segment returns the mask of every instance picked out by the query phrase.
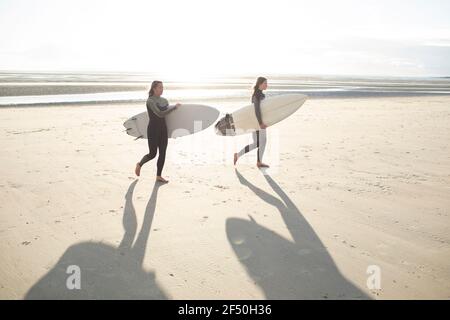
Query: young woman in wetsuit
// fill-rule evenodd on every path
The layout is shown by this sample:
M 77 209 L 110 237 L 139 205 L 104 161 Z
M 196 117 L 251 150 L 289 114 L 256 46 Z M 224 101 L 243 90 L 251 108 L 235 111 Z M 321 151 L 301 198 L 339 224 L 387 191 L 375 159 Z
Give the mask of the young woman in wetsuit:
M 149 116 L 149 123 L 147 130 L 149 153 L 144 156 L 141 161 L 136 164 L 135 172 L 137 176 L 140 176 L 140 170 L 145 163 L 155 158 L 158 149 L 159 153 L 157 164 L 157 171 L 156 180 L 160 182 L 167 183 L 168 181 L 161 176 L 165 160 L 168 138 L 167 128 L 165 120 L 165 116 L 182 105 L 178 104 L 174 106 L 169 106 L 168 101 L 161 96 L 163 92 L 163 83 L 160 81 L 153 81 L 149 92 L 149 96 L 146 103 L 147 109 Z
M 252 103 L 254 104 L 256 117 L 258 121 L 261 130 L 254 131 L 252 135 L 253 137 L 253 143 L 245 147 L 239 152 L 234 154 L 234 164 L 236 164 L 237 160 L 243 155 L 256 148 L 258 148 L 257 159 L 257 168 L 263 168 L 270 167 L 262 162 L 266 144 L 266 131 L 267 125 L 263 121 L 261 113 L 261 102 L 265 97 L 263 90 L 267 90 L 267 79 L 263 77 L 258 77 L 256 83 L 254 87 L 254 91 L 252 97 Z

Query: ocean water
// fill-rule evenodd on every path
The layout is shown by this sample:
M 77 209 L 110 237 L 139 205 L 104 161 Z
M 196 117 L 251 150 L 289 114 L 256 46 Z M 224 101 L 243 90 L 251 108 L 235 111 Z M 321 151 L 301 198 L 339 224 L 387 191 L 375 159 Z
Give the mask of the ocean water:
M 137 103 L 146 101 L 150 84 L 153 79 L 163 80 L 165 89 L 163 96 L 174 102 L 199 102 L 226 100 L 248 100 L 251 94 L 251 89 L 256 77 L 247 75 L 230 77 L 207 77 L 192 79 L 172 79 L 159 75 L 138 73 L 27 73 L 0 72 L 0 107 L 78 104 L 115 103 Z M 268 96 L 291 93 L 302 93 L 307 95 L 311 98 L 337 98 L 436 95 L 450 95 L 450 78 L 391 78 L 369 77 L 351 77 L 278 75 L 279 76 L 268 76 L 270 86 L 266 92 Z

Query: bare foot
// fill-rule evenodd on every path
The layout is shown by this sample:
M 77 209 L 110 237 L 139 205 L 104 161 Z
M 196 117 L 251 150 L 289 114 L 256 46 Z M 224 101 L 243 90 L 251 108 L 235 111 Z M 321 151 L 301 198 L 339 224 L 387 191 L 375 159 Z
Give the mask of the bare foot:
M 265 164 L 261 162 L 257 162 L 257 167 L 260 168 L 269 168 L 269 165 Z
M 137 163 L 136 166 L 135 170 L 135 174 L 138 176 L 140 176 L 140 173 L 141 167 L 139 163 Z
M 238 159 L 238 154 L 236 153 L 234 153 L 234 164 L 235 166 Z
M 169 181 L 160 176 L 157 176 L 156 179 L 156 181 L 164 183 L 168 183 Z

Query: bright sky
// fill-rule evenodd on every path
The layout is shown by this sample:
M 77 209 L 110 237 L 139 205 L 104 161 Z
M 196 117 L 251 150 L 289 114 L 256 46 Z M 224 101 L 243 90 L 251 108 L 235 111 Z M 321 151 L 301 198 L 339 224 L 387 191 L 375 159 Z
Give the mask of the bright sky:
M 159 72 L 189 77 L 202 74 L 243 73 L 273 74 L 277 73 L 408 76 L 450 76 L 450 1 L 446 0 L 274 0 L 234 0 L 210 1 L 192 0 L 178 1 L 128 0 L 124 1 L 102 0 L 0 0 L 0 70 L 95 71 L 122 71 Z

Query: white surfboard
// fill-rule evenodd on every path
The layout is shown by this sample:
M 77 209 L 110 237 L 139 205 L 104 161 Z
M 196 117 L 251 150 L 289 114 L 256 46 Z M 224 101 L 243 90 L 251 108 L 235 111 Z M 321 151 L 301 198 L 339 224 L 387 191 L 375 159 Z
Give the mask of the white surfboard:
M 213 107 L 195 104 L 183 104 L 175 110 L 171 112 L 165 117 L 169 138 L 175 138 L 180 137 L 198 132 L 207 128 L 216 121 L 219 115 L 219 111 Z M 147 139 L 147 129 L 149 122 L 148 112 L 146 111 L 132 117 L 124 122 L 127 134 L 139 138 Z
M 261 113 L 263 122 L 268 126 L 273 125 L 288 117 L 298 110 L 304 103 L 307 99 L 307 96 L 302 94 L 287 94 L 265 98 L 261 103 Z M 255 113 L 254 104 L 250 104 L 227 115 L 218 121 L 215 126 L 216 130 L 216 134 L 224 136 L 231 136 L 243 134 L 255 131 L 260 129 Z

